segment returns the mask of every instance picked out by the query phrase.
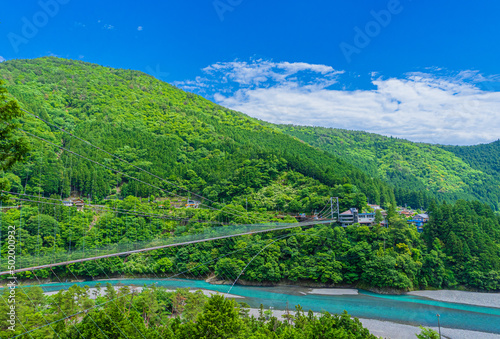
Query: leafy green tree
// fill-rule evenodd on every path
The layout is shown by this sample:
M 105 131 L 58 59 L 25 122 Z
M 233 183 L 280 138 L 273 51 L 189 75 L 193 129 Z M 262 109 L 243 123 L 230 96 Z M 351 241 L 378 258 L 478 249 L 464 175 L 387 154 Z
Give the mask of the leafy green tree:
M 415 335 L 419 339 L 438 339 L 440 338 L 439 333 L 429 328 L 425 328 L 422 326 L 420 326 L 421 331 L 422 329 L 421 333 Z
M 19 104 L 16 101 L 9 99 L 4 80 L 0 79 L 0 172 L 6 171 L 14 166 L 14 164 L 24 159 L 29 150 L 28 142 L 24 136 L 17 130 L 20 126 L 18 119 L 24 116 L 24 112 L 20 110 Z M 11 184 L 7 178 L 0 178 L 0 190 L 9 191 L 11 187 Z M 0 194 L 0 200 L 6 200 L 3 194 Z
M 196 323 L 196 330 L 197 338 L 203 339 L 218 338 L 230 338 L 236 336 L 241 331 L 242 323 L 241 319 L 239 319 L 237 307 L 233 300 L 224 298 L 222 295 L 214 295 L 205 305 L 203 313 L 198 316 Z
M 375 222 L 376 224 L 380 224 L 384 219 L 382 214 L 380 210 L 381 209 L 377 209 L 376 211 L 375 209 Z
M 23 160 L 29 149 L 28 144 L 25 138 L 21 133 L 16 131 L 20 126 L 17 120 L 23 117 L 24 113 L 16 101 L 9 99 L 4 80 L 0 79 L 0 121 L 1 125 L 0 130 L 0 170 L 5 170 L 10 168 L 17 162 Z

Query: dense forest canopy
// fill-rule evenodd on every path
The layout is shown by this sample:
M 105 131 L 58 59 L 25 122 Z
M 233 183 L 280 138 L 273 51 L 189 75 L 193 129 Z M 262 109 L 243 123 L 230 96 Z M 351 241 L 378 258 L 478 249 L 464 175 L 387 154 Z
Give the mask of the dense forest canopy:
M 29 150 L 27 140 L 18 130 L 20 126 L 17 119 L 21 117 L 25 114 L 21 111 L 18 102 L 8 97 L 8 92 L 4 85 L 4 81 L 0 78 L 0 171 L 3 172 L 12 168 L 17 162 L 22 161 Z M 0 190 L 9 191 L 11 187 L 9 180 L 4 177 L 0 179 Z

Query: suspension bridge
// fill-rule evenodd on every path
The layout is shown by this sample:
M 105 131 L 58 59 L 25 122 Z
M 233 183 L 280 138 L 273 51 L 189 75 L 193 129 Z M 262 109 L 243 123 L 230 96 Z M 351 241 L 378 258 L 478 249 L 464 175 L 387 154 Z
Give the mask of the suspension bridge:
M 34 270 L 49 268 L 83 262 L 119 256 L 126 256 L 131 254 L 187 245 L 230 238 L 267 232 L 280 231 L 293 228 L 333 223 L 336 220 L 315 220 L 296 223 L 280 223 L 258 224 L 238 225 L 217 227 L 210 232 L 155 240 L 147 242 L 137 243 L 114 244 L 104 248 L 83 250 L 37 256 L 22 256 L 16 258 L 16 267 L 23 267 L 7 271 L 0 272 L 0 276 Z
M 337 220 L 333 217 L 338 211 L 338 198 L 334 207 L 334 198 L 330 198 L 329 204 L 316 214 L 314 218 L 298 217 L 299 222 L 288 223 L 284 222 L 272 222 L 251 216 L 247 211 L 243 212 L 226 206 L 182 187 L 177 184 L 160 177 L 140 167 L 132 164 L 122 158 L 99 147 L 25 110 L 29 115 L 66 134 L 90 147 L 111 157 L 137 170 L 184 192 L 185 195 L 200 198 L 202 208 L 213 211 L 222 211 L 227 215 L 257 222 L 241 224 L 217 222 L 212 220 L 195 220 L 188 218 L 180 218 L 171 215 L 131 210 L 126 210 L 99 205 L 85 204 L 95 211 L 105 211 L 123 215 L 130 215 L 151 218 L 167 219 L 209 225 L 213 226 L 204 228 L 202 232 L 192 234 L 123 243 L 112 243 L 101 247 L 85 248 L 85 243 L 80 249 L 69 248 L 65 251 L 55 250 L 57 234 L 54 234 L 54 252 L 48 251 L 32 253 L 14 253 L 0 263 L 0 276 L 55 267 L 120 256 L 127 256 L 132 254 L 211 241 L 256 234 L 324 224 L 331 224 Z M 155 189 L 169 196 L 183 198 L 183 196 L 131 175 L 61 146 L 25 130 L 18 128 L 22 132 L 34 139 L 42 142 L 69 154 L 85 160 L 94 165 L 101 166 L 112 172 Z M 25 193 L 8 192 L 2 191 L 1 193 L 10 195 L 11 200 L 17 200 L 20 205 L 8 206 L 5 211 L 11 208 L 22 208 L 22 203 L 34 205 L 46 204 L 70 208 L 64 205 L 64 200 L 31 195 Z M 7 247 L 16 238 L 6 237 Z M 15 256 L 15 267 L 9 263 Z M 22 236 L 19 234 L 19 244 Z M 0 207 L 0 214 L 4 211 Z

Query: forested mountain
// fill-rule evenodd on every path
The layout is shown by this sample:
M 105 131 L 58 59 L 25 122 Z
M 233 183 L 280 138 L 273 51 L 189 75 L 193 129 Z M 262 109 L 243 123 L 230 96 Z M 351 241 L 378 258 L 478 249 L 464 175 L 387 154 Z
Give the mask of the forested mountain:
M 366 207 L 367 200 L 387 206 L 389 227 L 356 225 L 344 228 L 328 225 L 227 239 L 62 266 L 17 274 L 20 279 L 66 279 L 128 275 L 181 276 L 188 278 L 212 278 L 232 282 L 238 279 L 251 283 L 299 282 L 408 290 L 419 288 L 455 288 L 460 286 L 494 291 L 500 289 L 500 218 L 484 203 L 459 201 L 455 205 L 435 204 L 433 198 L 474 198 L 483 180 L 495 180 L 493 172 L 474 167 L 487 151 L 477 150 L 462 159 L 443 148 L 359 133 L 359 140 L 342 131 L 284 127 L 287 133 L 300 135 L 304 140 L 288 135 L 275 126 L 227 109 L 136 71 L 121 70 L 51 57 L 31 60 L 15 60 L 0 63 L 0 78 L 6 81 L 8 90 L 30 114 L 18 119 L 31 147 L 25 161 L 0 174 L 5 192 L 0 195 L 0 204 L 11 204 L 10 209 L 1 208 L 1 254 L 8 253 L 8 225 L 15 227 L 17 234 L 16 254 L 34 261 L 41 256 L 51 257 L 71 251 L 89 252 L 96 248 L 153 241 L 170 237 L 196 234 L 228 222 L 249 223 L 261 220 L 279 221 L 280 213 L 308 213 L 329 206 L 329 197 L 339 197 L 340 209 Z M 432 219 L 422 235 L 395 212 L 396 195 L 399 201 L 417 207 L 429 205 Z M 84 210 L 63 206 L 61 200 L 71 195 L 85 198 L 87 205 Z M 178 200 L 189 196 L 203 201 L 203 209 L 179 208 Z M 332 154 L 335 145 L 345 153 Z M 78 137 L 89 141 L 102 150 L 90 146 Z M 329 145 L 322 150 L 308 145 Z M 318 132 L 327 136 L 315 141 Z M 284 221 L 296 221 L 286 215 Z
M 237 197 L 245 198 L 250 207 L 266 207 L 258 203 L 265 194 L 264 189 L 279 181 L 279 174 L 289 172 L 288 178 L 301 174 L 329 187 L 338 187 L 329 194 L 341 197 L 345 194 L 363 193 L 370 202 L 382 204 L 396 200 L 399 204 L 426 208 L 432 199 L 453 201 L 458 199 L 481 200 L 497 210 L 500 193 L 499 165 L 500 143 L 467 147 L 440 146 L 386 137 L 371 133 L 312 127 L 290 126 L 268 124 L 222 107 L 193 94 L 185 92 L 140 72 L 113 69 L 87 63 L 54 58 L 3 62 L 0 66 L 0 76 L 8 81 L 8 89 L 27 110 L 58 126 L 86 139 L 134 164 L 174 183 L 216 201 L 230 201 Z M 45 143 L 35 142 L 36 150 L 27 165 L 20 166 L 15 172 L 19 178 L 28 178 L 27 191 L 68 196 L 71 189 L 84 196 L 101 198 L 117 191 L 122 195 L 159 196 L 153 188 L 131 182 L 84 160 L 65 155 L 55 159 Z M 28 130 L 36 128 L 38 135 L 76 152 L 120 168 L 124 172 L 180 194 L 179 189 L 129 168 L 72 138 L 27 116 L 25 125 Z M 281 199 L 273 200 L 269 209 L 311 212 L 326 200 L 320 199 L 315 203 L 295 188 L 293 200 L 283 192 Z M 33 175 L 41 165 L 45 177 L 38 183 Z M 314 149 L 285 134 L 291 135 L 319 149 Z M 44 161 L 40 146 L 48 152 Z M 347 209 L 352 202 L 346 202 L 342 207 Z M 65 169 L 71 166 L 74 170 L 70 172 Z M 63 178 L 61 171 L 67 172 Z
M 500 141 L 485 145 L 471 146 L 447 146 L 413 142 L 366 132 L 327 128 L 284 125 L 280 125 L 281 130 L 320 149 L 324 150 L 339 157 L 372 175 L 394 185 L 396 189 L 396 196 L 400 204 L 408 204 L 414 207 L 427 205 L 429 201 L 428 197 L 434 197 L 439 200 L 453 201 L 458 199 L 479 200 L 487 203 L 495 210 L 499 210 L 500 186 Z M 421 192 L 416 195 L 412 193 L 408 194 L 405 190 Z
M 379 179 L 375 179 L 338 157 L 316 149 L 285 134 L 272 126 L 265 126 L 257 120 L 217 105 L 196 95 L 185 92 L 141 72 L 108 68 L 83 62 L 49 57 L 31 60 L 15 60 L 0 63 L 0 77 L 6 80 L 8 90 L 24 108 L 49 122 L 87 140 L 156 175 L 215 201 L 221 202 L 247 198 L 249 209 L 259 208 L 309 212 L 323 205 L 331 195 L 346 198 L 343 208 L 359 205 L 368 197 L 370 201 L 381 204 L 395 202 L 392 188 Z M 157 197 L 162 194 L 150 186 L 139 184 L 122 175 L 117 175 L 101 166 L 70 154 L 39 140 L 31 138 L 34 150 L 27 162 L 15 168 L 11 180 L 14 191 L 20 191 L 23 185 L 30 194 L 69 196 L 71 191 L 96 200 L 113 194 Z M 182 190 L 123 163 L 26 114 L 23 129 L 58 145 L 169 191 L 185 194 Z M 270 196 L 276 182 L 288 183 L 288 188 L 268 199 L 268 206 L 263 206 L 261 196 Z

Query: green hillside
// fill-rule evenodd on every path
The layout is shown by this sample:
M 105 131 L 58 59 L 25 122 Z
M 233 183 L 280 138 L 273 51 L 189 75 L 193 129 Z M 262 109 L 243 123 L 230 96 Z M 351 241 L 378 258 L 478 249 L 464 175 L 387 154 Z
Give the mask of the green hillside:
M 249 209 L 285 210 L 294 212 L 305 211 L 309 212 L 324 205 L 331 195 L 342 197 L 343 208 L 362 205 L 367 196 L 370 201 L 382 204 L 395 201 L 392 188 L 381 181 L 370 176 L 338 157 L 313 148 L 285 134 L 272 126 L 264 126 L 257 120 L 217 105 L 199 96 L 185 92 L 141 72 L 108 68 L 88 63 L 50 57 L 31 60 L 14 60 L 0 64 L 0 77 L 6 80 L 8 89 L 24 108 L 45 120 L 81 137 L 108 151 L 177 185 L 172 185 L 130 167 L 46 124 L 26 114 L 24 129 L 49 141 L 152 184 L 182 195 L 187 195 L 179 186 L 218 202 L 247 201 Z M 27 162 L 15 168 L 12 183 L 14 191 L 20 191 L 23 185 L 29 194 L 38 194 L 40 190 L 47 196 L 54 194 L 66 197 L 72 192 L 99 200 L 112 194 L 141 196 L 162 195 L 158 190 L 121 176 L 88 161 L 71 155 L 43 142 L 32 139 L 34 150 Z M 285 183 L 288 189 L 277 189 L 276 182 Z M 273 196 L 264 205 L 262 196 Z M 34 173 L 43 173 L 41 178 Z M 270 193 L 281 190 L 278 194 Z
M 489 174 L 494 177 L 498 177 L 500 170 L 500 140 L 487 144 L 483 144 L 471 146 L 442 146 L 442 148 L 453 153 L 474 168 L 479 169 L 485 173 Z
M 477 199 L 487 203 L 495 209 L 499 209 L 500 185 L 500 146 L 499 142 L 485 145 L 466 147 L 454 146 L 443 146 L 424 143 L 417 143 L 405 140 L 365 132 L 317 127 L 312 127 L 281 125 L 283 131 L 320 149 L 335 155 L 372 175 L 396 186 L 396 194 L 399 203 L 407 203 L 416 207 L 421 206 L 424 202 L 424 198 L 417 196 L 411 196 L 399 190 L 405 189 L 415 191 L 427 192 L 441 200 L 452 200 L 463 199 L 472 200 Z

